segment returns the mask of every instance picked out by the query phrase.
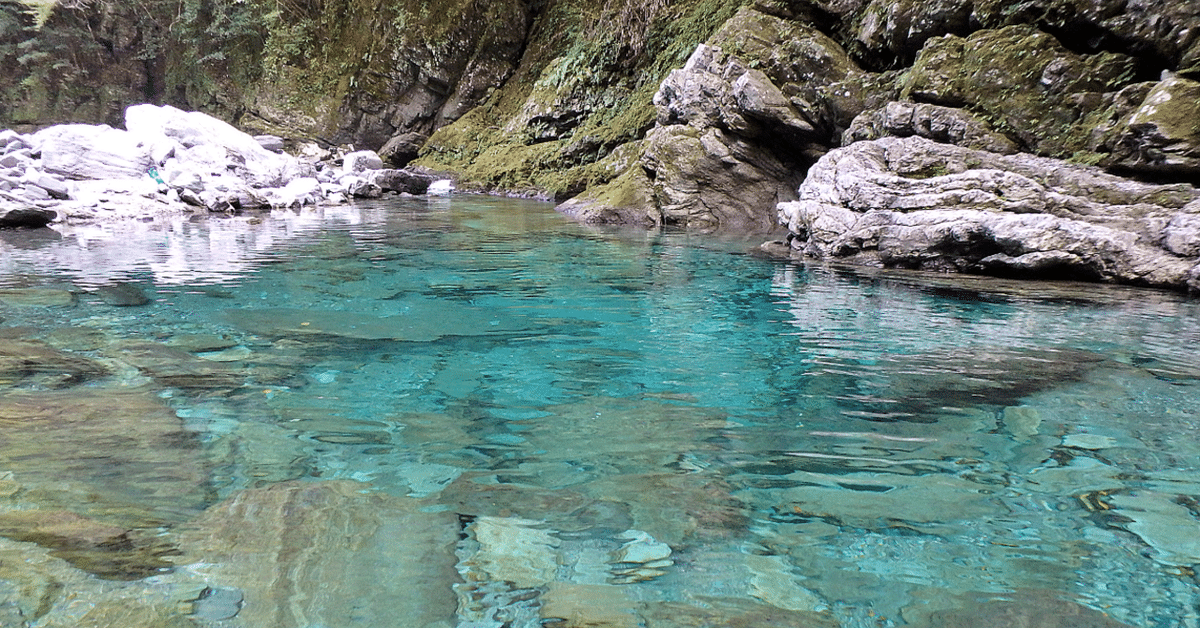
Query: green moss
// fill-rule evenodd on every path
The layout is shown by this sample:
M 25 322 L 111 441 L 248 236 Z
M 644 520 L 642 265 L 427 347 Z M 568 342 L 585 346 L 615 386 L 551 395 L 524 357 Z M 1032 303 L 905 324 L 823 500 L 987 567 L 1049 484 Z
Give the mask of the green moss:
M 967 108 L 996 130 L 1018 141 L 1025 148 L 1041 155 L 1064 158 L 1089 151 L 1092 131 L 1104 122 L 1096 107 L 1083 104 L 1100 98 L 1098 94 L 1125 86 L 1134 76 L 1134 60 L 1128 56 L 1109 53 L 1078 55 L 1063 48 L 1056 39 L 1029 26 L 1017 25 L 995 30 L 979 31 L 966 38 L 951 36 L 930 40 L 903 82 L 902 97 L 936 104 Z
M 617 174 L 595 164 L 621 144 L 641 139 L 653 125 L 656 113 L 651 100 L 667 73 L 683 64 L 698 44 L 702 43 L 741 7 L 741 0 L 689 0 L 669 7 L 664 3 L 636 35 L 618 28 L 597 28 L 597 24 L 637 21 L 634 3 L 592 1 L 552 2 L 534 27 L 527 54 L 513 78 L 484 105 L 436 133 L 428 140 L 417 165 L 458 172 L 468 185 L 492 190 L 541 190 L 560 199 L 611 179 Z M 530 113 L 577 112 L 575 123 L 556 129 L 527 122 Z

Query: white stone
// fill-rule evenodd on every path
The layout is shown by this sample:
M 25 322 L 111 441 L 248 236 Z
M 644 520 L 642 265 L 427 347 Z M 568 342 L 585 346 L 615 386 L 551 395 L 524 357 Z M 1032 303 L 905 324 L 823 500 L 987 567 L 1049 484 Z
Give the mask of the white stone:
M 378 170 L 383 168 L 383 162 L 380 156 L 373 151 L 366 150 L 353 152 L 346 155 L 343 160 L 343 171 L 347 173 L 357 173 L 372 170 Z
M 455 188 L 453 181 L 448 179 L 444 179 L 442 180 L 437 180 L 430 184 L 427 194 L 437 196 L 443 196 L 450 195 L 454 192 Z
M 43 170 L 72 179 L 107 179 L 134 178 L 146 175 L 147 169 L 153 164 L 148 147 L 135 136 L 123 131 L 104 125 L 71 124 L 49 127 L 33 135 L 34 144 L 40 147 Z
M 311 177 L 304 177 L 290 180 L 285 187 L 266 191 L 274 207 L 290 207 L 317 204 L 326 197 L 320 181 Z
M 236 167 L 240 175 L 254 185 L 271 187 L 284 184 L 285 172 L 294 158 L 273 153 L 265 149 L 251 136 L 238 130 L 229 124 L 200 112 L 185 112 L 170 106 L 157 106 L 145 104 L 128 107 L 125 114 L 126 128 L 133 134 L 143 138 L 148 142 L 153 138 L 161 136 L 172 139 L 186 149 L 204 145 L 225 150 L 225 163 Z

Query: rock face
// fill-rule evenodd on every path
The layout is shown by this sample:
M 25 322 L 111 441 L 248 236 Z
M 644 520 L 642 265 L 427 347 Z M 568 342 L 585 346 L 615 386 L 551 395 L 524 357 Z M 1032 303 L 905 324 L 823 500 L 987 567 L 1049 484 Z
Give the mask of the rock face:
M 654 208 L 648 213 L 651 223 L 680 225 L 707 230 L 720 229 L 770 231 L 774 219 L 761 208 L 791 198 L 805 168 L 830 146 L 835 130 L 849 122 L 860 107 L 852 105 L 850 111 L 828 106 L 812 97 L 818 91 L 860 81 L 862 73 L 835 41 L 809 25 L 746 8 L 736 14 L 706 43 L 695 48 L 684 67 L 668 74 L 655 95 L 656 125 L 648 134 L 638 165 L 648 178 L 643 182 L 636 171 L 610 185 L 618 189 L 635 183 L 647 191 Z M 614 205 L 611 190 L 602 187 L 591 190 L 561 209 L 591 222 L 637 222 L 647 214 L 637 195 L 614 195 L 629 205 Z
M 115 87 L 86 100 L 96 85 L 132 85 L 138 99 L 161 100 L 211 112 L 260 133 L 321 138 L 374 152 L 368 169 L 326 178 L 311 172 L 285 194 L 264 194 L 265 180 L 203 196 L 194 177 L 168 182 L 195 206 L 226 209 L 300 204 L 333 194 L 370 197 L 392 190 L 416 193 L 425 183 L 382 172 L 383 165 L 453 173 L 459 189 L 554 199 L 562 212 L 582 221 L 766 232 L 776 229 L 774 205 L 794 199 L 799 184 L 822 154 L 860 142 L 890 137 L 919 137 L 992 154 L 1027 155 L 1097 166 L 1114 175 L 1163 183 L 1200 181 L 1200 5 L 1168 0 L 799 0 L 679 0 L 673 3 L 599 0 L 507 0 L 497 3 L 334 0 L 320 3 L 235 3 L 222 15 L 184 15 L 165 26 L 113 3 L 61 3 L 41 21 L 1 4 L 0 57 L 21 70 L 0 82 L 12 105 L 0 108 L 0 120 L 36 124 L 73 112 L 73 121 L 119 123 L 119 108 L 135 98 Z M 0 173 L 0 193 L 24 199 L 21 208 L 45 209 L 77 191 L 68 183 L 78 176 L 68 160 L 47 181 Z M 1 141 L 0 167 L 24 170 L 31 155 L 10 137 Z M 67 50 L 97 52 L 75 73 L 60 72 Z M 1191 223 L 1180 217 L 1165 236 L 1178 248 Z M 103 166 L 136 170 L 141 156 L 124 165 L 95 156 Z M 211 151 L 189 156 L 197 163 L 223 164 Z M 153 158 L 164 146 L 140 145 Z
M 1095 169 L 1028 155 L 1002 155 L 932 142 L 919 136 L 859 142 L 830 153 L 816 164 L 799 190 L 799 201 L 779 204 L 779 217 L 794 235 L 793 249 L 811 257 L 845 259 L 874 265 L 924 269 L 1099 280 L 1141 285 L 1200 290 L 1200 262 L 1195 228 L 1200 210 L 1200 190 L 1184 185 L 1149 185 L 1126 180 Z

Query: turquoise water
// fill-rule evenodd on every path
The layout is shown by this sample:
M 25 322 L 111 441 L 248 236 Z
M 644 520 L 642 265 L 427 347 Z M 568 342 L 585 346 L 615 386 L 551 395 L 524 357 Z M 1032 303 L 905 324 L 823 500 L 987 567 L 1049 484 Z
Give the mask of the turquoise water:
M 322 628 L 361 626 L 1200 626 L 1200 430 L 1200 303 L 1180 295 L 1091 285 L 1023 284 L 793 264 L 747 254 L 759 241 L 684 234 L 596 229 L 572 223 L 538 202 L 457 196 L 451 199 L 408 199 L 250 218 L 190 219 L 0 237 L 0 501 L 0 626 L 167 625 Z

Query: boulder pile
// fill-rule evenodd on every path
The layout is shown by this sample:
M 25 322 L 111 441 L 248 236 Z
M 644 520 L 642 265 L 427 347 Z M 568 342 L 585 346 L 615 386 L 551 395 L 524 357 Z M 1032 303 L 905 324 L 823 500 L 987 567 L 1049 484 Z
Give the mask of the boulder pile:
M 342 203 L 351 198 L 375 198 L 387 193 L 426 194 L 435 177 L 424 173 L 384 169 L 382 159 L 372 151 L 353 151 L 341 156 L 339 168 L 335 155 L 312 144 L 305 146 L 299 157 L 283 152 L 284 141 L 274 136 L 251 136 L 222 121 L 200 112 L 185 112 L 173 107 L 142 104 L 129 107 L 125 113 L 125 130 L 103 125 L 70 124 L 53 126 L 25 136 L 9 130 L 0 131 L 0 227 L 41 227 L 53 222 L 89 221 L 116 218 L 142 218 L 169 213 L 197 211 L 236 213 L 246 210 L 301 207 L 306 205 Z

